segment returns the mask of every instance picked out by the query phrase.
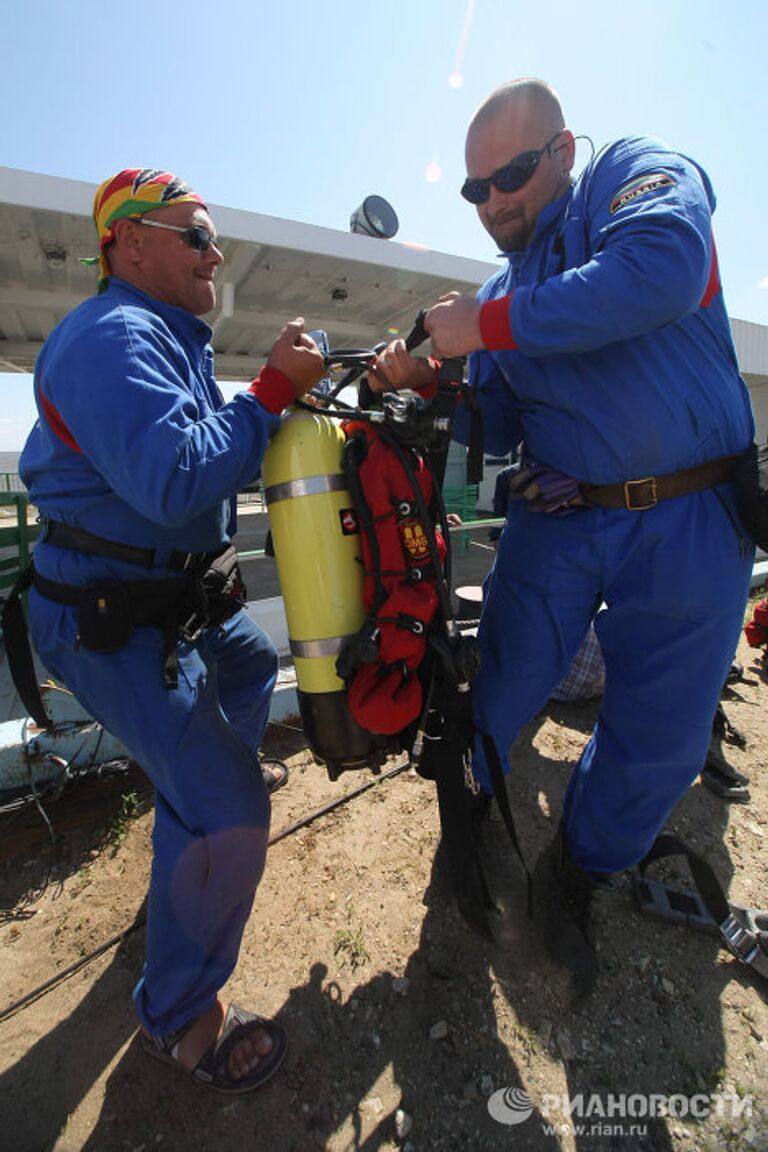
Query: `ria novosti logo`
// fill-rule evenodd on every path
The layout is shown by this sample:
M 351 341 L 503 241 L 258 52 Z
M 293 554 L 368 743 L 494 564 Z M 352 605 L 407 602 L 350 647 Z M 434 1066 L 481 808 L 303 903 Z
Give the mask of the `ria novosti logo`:
M 488 1111 L 492 1118 L 501 1124 L 510 1125 L 516 1125 L 528 1119 L 533 1112 L 534 1106 L 530 1098 L 523 1089 L 512 1087 L 508 1087 L 497 1090 L 490 1096 L 487 1102 Z
M 726 1092 L 717 1094 L 699 1094 L 688 1096 L 683 1094 L 639 1093 L 598 1095 L 580 1093 L 573 1096 L 546 1093 L 541 1100 L 538 1108 L 542 1118 L 547 1122 L 559 1116 L 571 1125 L 576 1121 L 590 1120 L 595 1128 L 619 1120 L 643 1120 L 660 1117 L 701 1120 L 710 1116 L 749 1119 L 752 1115 L 753 1098 Z M 522 1088 L 506 1087 L 495 1091 L 487 1101 L 488 1112 L 496 1122 L 506 1125 L 516 1125 L 528 1120 L 534 1111 L 535 1104 Z

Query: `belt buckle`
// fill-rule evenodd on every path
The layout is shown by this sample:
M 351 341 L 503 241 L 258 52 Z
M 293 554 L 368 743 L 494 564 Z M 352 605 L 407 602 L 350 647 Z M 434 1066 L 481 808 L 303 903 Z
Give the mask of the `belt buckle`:
M 651 476 L 641 479 L 625 481 L 623 486 L 624 492 L 624 502 L 626 510 L 646 510 L 653 507 L 658 503 L 657 492 L 657 484 L 655 476 Z M 633 486 L 645 485 L 650 483 L 650 502 L 642 504 L 632 503 L 631 490 Z
M 183 623 L 179 625 L 179 632 L 183 639 L 190 643 L 194 643 L 199 638 L 206 623 L 205 619 L 196 611 Z
M 747 965 L 751 964 L 758 951 L 758 945 L 752 933 L 731 913 L 720 927 L 729 948 L 736 957 Z

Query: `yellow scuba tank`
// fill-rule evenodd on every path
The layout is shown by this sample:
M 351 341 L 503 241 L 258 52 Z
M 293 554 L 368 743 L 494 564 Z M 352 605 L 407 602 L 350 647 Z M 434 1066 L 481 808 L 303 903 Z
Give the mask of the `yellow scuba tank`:
M 298 702 L 305 732 L 315 758 L 325 763 L 331 780 L 346 768 L 360 767 L 367 763 L 376 739 L 356 724 L 348 710 L 344 682 L 336 675 L 335 662 L 344 640 L 356 633 L 364 622 L 363 577 L 357 516 L 343 473 L 341 458 L 346 436 L 337 422 L 319 411 L 290 408 L 263 458 L 262 475 L 275 555 L 298 686 Z

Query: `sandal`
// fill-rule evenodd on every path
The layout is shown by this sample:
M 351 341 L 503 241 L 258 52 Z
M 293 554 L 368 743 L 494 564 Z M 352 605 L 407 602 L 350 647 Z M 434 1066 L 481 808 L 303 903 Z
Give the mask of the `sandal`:
M 263 779 L 269 793 L 272 793 L 282 787 L 288 782 L 289 774 L 288 767 L 282 761 L 276 760 L 266 760 L 261 762 L 261 768 Z
M 195 1083 L 223 1094 L 239 1094 L 258 1089 L 275 1074 L 283 1062 L 287 1049 L 287 1037 L 284 1029 L 276 1022 L 247 1011 L 231 1003 L 227 1009 L 222 1029 L 216 1042 L 207 1050 L 194 1068 L 188 1070 L 179 1062 L 179 1043 L 195 1022 L 190 1022 L 176 1032 L 152 1037 L 141 1031 L 139 1038 L 142 1050 L 157 1059 L 175 1066 L 188 1074 Z M 231 1049 L 247 1035 L 258 1029 L 265 1030 L 272 1040 L 272 1049 L 259 1059 L 255 1067 L 237 1080 L 229 1073 L 228 1060 Z

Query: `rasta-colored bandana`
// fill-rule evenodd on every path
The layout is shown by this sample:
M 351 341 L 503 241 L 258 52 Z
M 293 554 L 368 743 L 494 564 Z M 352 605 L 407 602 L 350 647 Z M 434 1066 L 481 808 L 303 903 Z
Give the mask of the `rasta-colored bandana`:
M 96 191 L 93 208 L 93 217 L 99 239 L 99 257 L 83 262 L 100 264 L 99 291 L 103 288 L 110 273 L 104 253 L 113 239 L 113 225 L 116 220 L 128 217 L 136 218 L 148 212 L 180 203 L 191 202 L 206 207 L 205 202 L 187 184 L 171 173 L 156 169 L 133 169 L 126 169 L 104 181 Z

